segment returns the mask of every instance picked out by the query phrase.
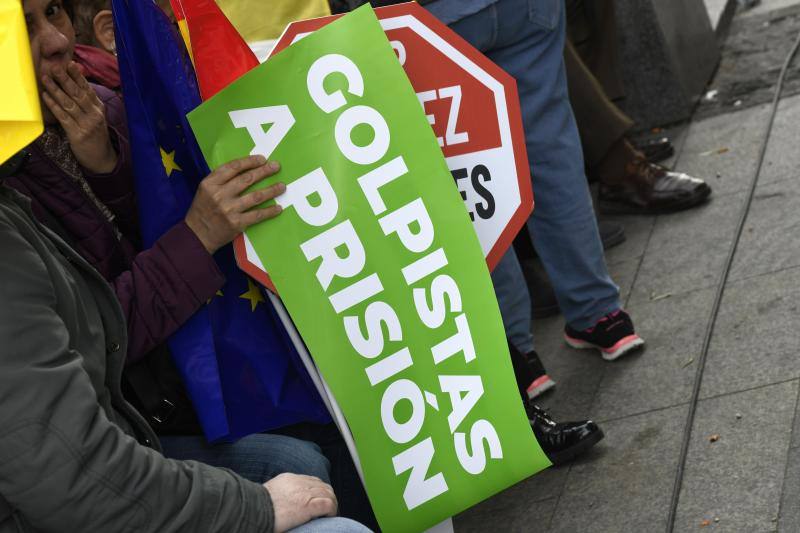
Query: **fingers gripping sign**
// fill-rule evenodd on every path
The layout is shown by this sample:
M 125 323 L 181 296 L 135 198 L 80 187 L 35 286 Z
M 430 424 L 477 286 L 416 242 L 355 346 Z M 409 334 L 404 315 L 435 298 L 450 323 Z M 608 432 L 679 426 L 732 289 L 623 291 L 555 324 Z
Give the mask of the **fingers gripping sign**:
M 263 203 L 273 199 L 285 192 L 286 188 L 284 184 L 279 182 L 262 189 L 246 192 L 253 185 L 276 174 L 281 168 L 277 162 L 267 160 L 264 156 L 255 155 L 249 157 L 232 161 L 219 167 L 201 182 L 185 220 L 209 253 L 213 253 L 229 242 L 248 227 L 258 222 L 273 218 L 281 213 L 282 207 L 276 204 L 260 207 Z

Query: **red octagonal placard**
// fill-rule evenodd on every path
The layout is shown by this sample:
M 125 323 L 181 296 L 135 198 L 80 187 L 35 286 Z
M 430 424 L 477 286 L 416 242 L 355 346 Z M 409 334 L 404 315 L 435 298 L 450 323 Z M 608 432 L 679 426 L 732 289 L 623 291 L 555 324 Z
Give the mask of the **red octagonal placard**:
M 513 78 L 414 1 L 374 10 L 410 80 L 438 140 L 454 180 L 472 220 L 490 270 L 494 268 L 532 212 L 533 200 L 528 162 L 516 83 Z M 274 291 L 274 286 L 246 236 L 242 234 L 234 243 L 238 265 L 248 274 Z M 337 18 L 332 16 L 291 23 L 278 41 L 272 55 Z

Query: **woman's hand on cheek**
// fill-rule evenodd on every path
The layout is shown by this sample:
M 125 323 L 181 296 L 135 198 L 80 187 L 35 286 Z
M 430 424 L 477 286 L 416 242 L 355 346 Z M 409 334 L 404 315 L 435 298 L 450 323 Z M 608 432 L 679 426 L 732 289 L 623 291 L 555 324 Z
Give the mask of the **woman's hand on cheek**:
M 67 68 L 57 67 L 49 74 L 45 74 L 42 79 L 43 89 L 43 101 L 64 129 L 72 151 L 80 164 L 89 171 L 96 174 L 110 173 L 116 167 L 118 156 L 112 145 L 106 120 L 104 106 L 75 63 L 71 62 Z

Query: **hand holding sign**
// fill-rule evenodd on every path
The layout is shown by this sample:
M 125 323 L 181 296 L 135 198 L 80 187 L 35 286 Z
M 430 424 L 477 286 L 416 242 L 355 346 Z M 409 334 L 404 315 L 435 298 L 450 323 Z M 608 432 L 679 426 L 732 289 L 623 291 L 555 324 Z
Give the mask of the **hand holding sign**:
M 258 206 L 284 193 L 286 187 L 282 182 L 275 183 L 263 189 L 245 193 L 248 188 L 277 173 L 281 167 L 275 161 L 268 162 L 264 156 L 258 155 L 232 161 L 216 169 L 201 182 L 185 219 L 186 223 L 195 234 L 209 253 L 213 254 L 221 247 L 229 243 L 238 235 L 253 224 L 278 216 L 283 210 L 278 204 L 265 207 Z

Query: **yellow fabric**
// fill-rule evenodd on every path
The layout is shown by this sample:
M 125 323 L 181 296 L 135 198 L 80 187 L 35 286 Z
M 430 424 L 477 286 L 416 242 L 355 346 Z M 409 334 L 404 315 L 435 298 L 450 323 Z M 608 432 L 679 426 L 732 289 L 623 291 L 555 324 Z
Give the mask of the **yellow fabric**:
M 194 63 L 190 38 L 189 33 L 188 24 L 185 19 L 181 19 L 177 21 L 177 22 L 180 33 L 184 41 L 192 63 Z
M 277 39 L 289 23 L 299 20 L 331 15 L 328 0 L 218 0 L 216 2 L 247 43 Z
M 37 86 L 30 52 L 30 48 L 24 16 L 20 0 L 0 0 L 0 71 L 13 81 L 0 83 L 0 163 L 2 163 L 27 145 L 42 133 L 43 127 Z

